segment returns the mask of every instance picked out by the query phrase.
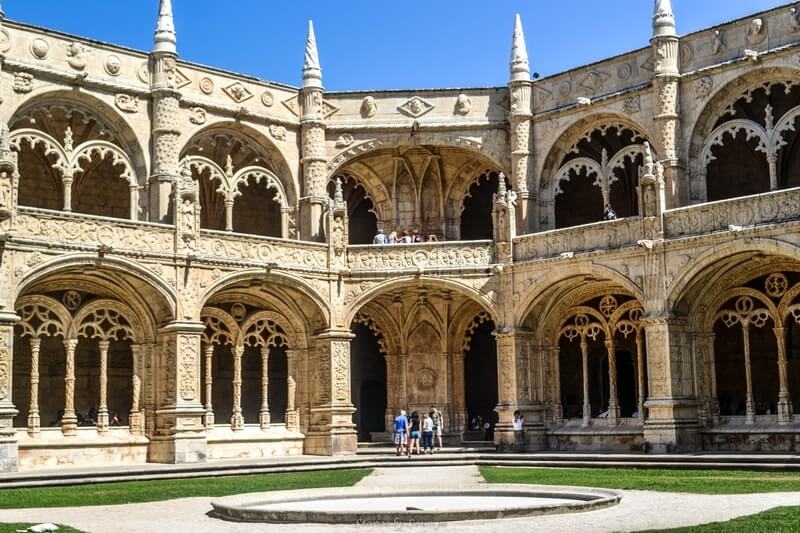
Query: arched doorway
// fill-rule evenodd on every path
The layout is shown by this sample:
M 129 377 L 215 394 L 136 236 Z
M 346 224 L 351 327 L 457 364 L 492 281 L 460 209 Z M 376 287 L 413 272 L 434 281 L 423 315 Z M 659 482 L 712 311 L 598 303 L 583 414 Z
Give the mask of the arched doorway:
M 495 325 L 493 321 L 488 320 L 478 325 L 471 337 L 468 348 L 465 352 L 464 361 L 465 389 L 464 393 L 469 433 L 480 440 L 493 440 L 492 431 L 484 432 L 482 427 L 476 429 L 475 424 L 480 416 L 480 426 L 488 422 L 493 429 L 496 420 L 495 408 L 498 402 L 498 385 L 496 340 L 494 336 Z
M 386 431 L 387 398 L 386 365 L 379 343 L 379 337 L 365 324 L 356 324 L 351 331 L 355 336 L 351 342 L 351 391 L 352 401 L 356 409 L 354 420 L 358 433 L 358 441 L 363 442 L 372 442 L 372 433 L 380 433 Z
M 493 198 L 499 186 L 500 172 L 489 172 L 480 175 L 476 181 L 470 186 L 463 203 L 463 210 L 461 216 L 461 240 L 487 240 L 493 238 L 493 223 L 492 218 Z M 506 186 L 510 187 L 509 179 L 506 178 Z
M 354 177 L 344 175 L 330 180 L 328 186 L 328 193 L 330 197 L 334 196 L 336 184 L 334 180 L 339 179 L 342 183 L 342 192 L 347 205 L 349 226 L 348 231 L 350 245 L 371 244 L 378 228 L 377 218 L 372 200 L 368 197 L 365 189 Z

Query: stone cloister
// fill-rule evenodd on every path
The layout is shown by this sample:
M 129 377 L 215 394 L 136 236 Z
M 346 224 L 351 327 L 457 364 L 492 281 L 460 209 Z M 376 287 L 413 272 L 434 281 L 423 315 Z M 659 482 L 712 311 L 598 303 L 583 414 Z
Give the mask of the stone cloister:
M 153 51 L 144 53 L 1 19 L 0 30 L 0 470 L 73 465 L 195 462 L 301 454 L 353 454 L 360 440 L 384 440 L 398 410 L 442 409 L 447 443 L 479 439 L 469 424 L 477 415 L 492 422 L 494 443 L 499 450 L 798 451 L 800 437 L 800 212 L 798 120 L 800 110 L 800 6 L 783 6 L 679 38 L 669 0 L 656 0 L 649 46 L 594 64 L 533 81 L 521 21 L 515 20 L 508 86 L 476 89 L 326 92 L 313 26 L 309 25 L 301 88 L 266 82 L 179 60 L 170 0 L 160 0 Z M 376 231 L 414 231 L 439 241 L 385 246 L 371 244 Z M 517 409 L 525 415 L 524 437 L 515 435 L 511 421 Z

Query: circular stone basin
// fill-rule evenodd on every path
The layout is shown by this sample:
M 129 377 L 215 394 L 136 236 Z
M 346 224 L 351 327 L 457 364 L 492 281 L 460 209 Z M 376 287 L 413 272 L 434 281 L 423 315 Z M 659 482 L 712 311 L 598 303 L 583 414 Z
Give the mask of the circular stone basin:
M 222 519 L 251 522 L 357 524 L 391 522 L 436 522 L 530 516 L 588 511 L 618 504 L 622 496 L 612 491 L 593 489 L 562 489 L 539 487 L 501 485 L 453 490 L 431 489 L 399 490 L 350 488 L 344 489 L 320 489 L 282 492 L 264 496 L 255 501 L 245 501 L 242 496 L 212 502 L 213 514 Z

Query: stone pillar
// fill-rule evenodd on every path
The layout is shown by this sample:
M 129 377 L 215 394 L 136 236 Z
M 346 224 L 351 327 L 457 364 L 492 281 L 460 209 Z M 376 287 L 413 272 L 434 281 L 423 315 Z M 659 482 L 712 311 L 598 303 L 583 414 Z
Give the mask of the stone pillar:
M 582 372 L 583 394 L 583 426 L 588 427 L 591 423 L 591 407 L 589 399 L 589 379 L 588 375 L 589 371 L 588 356 L 588 341 L 582 337 L 580 344 L 582 360 Z
M 468 421 L 467 417 L 465 401 L 465 372 L 464 363 L 465 357 L 463 352 L 458 351 L 451 354 L 453 373 L 453 404 L 454 418 L 453 422 L 455 430 L 459 433 L 466 431 Z
M 398 355 L 397 365 L 398 363 L 397 376 L 399 382 L 398 391 L 398 410 L 403 409 L 408 409 L 407 369 L 408 369 L 408 353 L 402 353 Z
M 709 377 L 708 382 L 708 415 L 713 424 L 719 423 L 720 412 L 717 388 L 717 379 L 715 359 L 715 333 L 705 333 L 697 336 L 698 345 L 702 351 L 704 360 L 706 367 L 706 372 Z
M 232 393 L 232 407 L 231 430 L 236 431 L 244 430 L 244 419 L 242 413 L 241 401 L 242 387 L 242 360 L 244 352 L 244 346 L 238 345 L 233 348 L 233 370 Z
M 131 411 L 129 415 L 129 425 L 132 434 L 139 435 L 144 434 L 144 428 L 143 411 L 141 403 L 142 369 L 143 361 L 141 345 L 133 344 L 131 347 L 131 352 L 133 365 L 132 386 L 132 402 Z
M 511 171 L 512 183 L 519 196 L 519 204 L 516 214 L 516 229 L 519 234 L 525 234 L 538 229 L 538 221 L 535 221 L 533 206 L 536 202 L 536 195 L 530 192 L 528 187 L 531 169 L 533 168 L 532 131 L 532 86 L 528 56 L 521 19 L 518 14 L 515 19 L 510 66 L 509 95 L 510 101 L 509 118 L 511 138 Z
M 30 383 L 30 399 L 28 419 L 28 434 L 33 437 L 40 433 L 39 391 L 39 384 L 40 380 L 39 371 L 39 358 L 40 354 L 41 340 L 35 336 L 30 339 L 31 360 Z
M 72 194 L 73 176 L 65 176 L 62 178 L 63 200 L 63 211 L 68 212 L 72 212 Z
M 637 380 L 636 384 L 637 400 L 637 408 L 640 420 L 644 420 L 646 418 L 645 411 L 645 401 L 646 397 L 644 375 L 644 360 L 643 345 L 644 341 L 641 329 L 637 329 L 635 338 L 636 352 L 636 372 Z
M 174 321 L 159 329 L 158 345 L 155 351 L 155 382 L 156 398 L 155 426 L 151 440 L 148 461 L 162 463 L 185 463 L 204 462 L 206 458 L 206 442 L 203 421 L 205 413 L 200 394 L 200 341 L 206 325 L 201 322 Z
M 534 337 L 531 331 L 518 329 L 515 341 L 516 345 L 518 404 L 519 409 L 524 416 L 523 441 L 525 451 L 538 451 L 546 448 L 545 421 L 547 414 L 547 399 L 550 386 L 547 380 L 549 362 L 548 353 L 533 344 Z
M 385 416 L 385 431 L 391 434 L 393 430 L 393 422 L 398 410 L 396 406 L 396 395 L 397 389 L 395 367 L 397 357 L 393 354 L 385 354 L 386 378 L 387 399 L 386 404 L 387 406 Z
M 645 322 L 648 376 L 648 398 L 645 405 L 648 411 L 648 417 L 644 425 L 644 435 L 649 450 L 657 452 L 692 451 L 698 449 L 699 443 L 696 394 L 694 388 L 691 361 L 691 355 L 688 344 L 685 321 L 670 315 L 647 315 Z
M 213 403 L 213 368 L 214 344 L 209 344 L 205 346 L 204 354 L 205 362 L 205 378 L 204 382 L 205 388 L 205 408 L 204 423 L 206 430 L 210 430 L 214 428 L 215 418 L 214 420 Z
M 12 401 L 13 352 L 14 332 L 14 325 L 19 319 L 18 315 L 5 311 L 0 313 L 0 472 L 17 471 L 18 461 L 18 445 L 16 435 L 16 431 L 13 427 L 13 419 L 18 413 Z
M 745 405 L 746 409 L 745 416 L 745 424 L 752 425 L 755 423 L 755 406 L 753 392 L 752 376 L 751 353 L 750 345 L 749 324 L 746 322 L 742 324 L 743 344 L 746 385 L 746 392 Z
M 224 199 L 225 213 L 225 231 L 229 232 L 233 232 L 233 211 L 235 199 L 231 196 Z
M 563 406 L 561 400 L 561 394 L 560 390 L 561 386 L 560 377 L 560 361 L 559 359 L 560 351 L 558 346 L 549 346 L 542 348 L 546 363 L 550 368 L 548 382 L 546 385 L 549 394 L 550 408 L 550 415 L 555 424 L 560 424 L 563 419 Z
M 326 128 L 324 118 L 324 108 L 322 76 L 313 25 L 309 24 L 303 75 L 303 86 L 300 92 L 301 114 L 300 120 L 302 141 L 301 145 L 302 155 L 301 161 L 304 180 L 304 195 L 300 200 L 299 226 L 300 239 L 321 242 L 325 240 L 324 229 L 324 214 L 329 202 L 326 189 L 327 179 L 327 164 L 325 145 Z
M 778 423 L 782 425 L 791 424 L 793 416 L 792 409 L 793 407 L 788 386 L 787 371 L 786 344 L 786 328 L 774 328 L 777 343 L 778 353 L 779 394 L 777 407 Z
M 269 386 L 269 376 L 268 372 L 269 356 L 269 348 L 265 346 L 262 346 L 260 351 L 262 363 L 262 370 L 261 389 L 262 401 L 259 416 L 261 430 L 266 430 L 270 428 L 271 421 L 268 398 Z
M 499 450 L 513 450 L 519 448 L 513 426 L 513 415 L 517 407 L 517 390 L 515 333 L 510 327 L 496 331 L 497 347 L 498 381 L 498 398 L 499 402 L 496 408 L 498 416 L 498 421 L 495 427 L 494 438 L 495 444 Z
M 330 330 L 314 337 L 316 365 L 312 363 L 311 403 L 311 426 L 305 440 L 305 452 L 314 455 L 343 455 L 355 453 L 357 448 L 357 434 L 352 419 L 355 409 L 351 403 L 350 384 L 350 344 L 353 334 L 346 330 Z
M 152 109 L 152 171 L 149 179 L 150 201 L 150 222 L 169 222 L 170 196 L 173 190 L 173 183 L 177 180 L 179 171 L 180 141 L 181 134 L 179 125 L 180 103 L 181 94 L 176 87 L 177 54 L 172 49 L 153 51 L 150 57 L 150 65 Z
M 656 113 L 654 117 L 654 129 L 657 133 L 656 142 L 659 159 L 664 167 L 666 202 L 669 209 L 688 204 L 689 195 L 688 186 L 683 182 L 684 164 L 680 158 L 681 121 L 680 116 L 680 77 L 679 66 L 680 44 L 675 28 L 675 20 L 669 6 L 659 6 L 657 1 L 653 21 L 653 36 L 651 43 L 655 60 L 653 75 L 653 84 L 657 97 Z
M 285 418 L 287 429 L 291 431 L 299 431 L 299 416 L 297 406 L 297 391 L 298 359 L 297 350 L 287 350 L 287 367 L 288 371 L 287 380 L 287 405 Z
M 73 436 L 77 435 L 77 417 L 74 404 L 75 383 L 76 379 L 75 374 L 75 354 L 78 342 L 78 339 L 68 339 L 64 341 L 66 355 L 65 374 L 65 400 L 64 413 L 62 419 L 62 431 L 65 436 Z
M 110 345 L 110 341 L 101 339 L 98 343 L 100 360 L 99 371 L 99 401 L 98 414 L 96 424 L 99 432 L 104 432 L 108 430 L 109 424 L 109 415 L 107 403 L 108 367 L 108 353 Z
M 608 424 L 611 426 L 617 425 L 620 417 L 620 409 L 618 400 L 617 385 L 617 375 L 616 352 L 614 340 L 605 340 L 605 346 L 607 351 L 608 361 L 609 391 L 608 420 Z

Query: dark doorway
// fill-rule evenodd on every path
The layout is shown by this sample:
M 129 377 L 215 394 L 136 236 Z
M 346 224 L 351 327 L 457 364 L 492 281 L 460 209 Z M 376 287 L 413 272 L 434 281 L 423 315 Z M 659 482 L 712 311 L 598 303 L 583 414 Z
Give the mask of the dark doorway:
M 371 433 L 385 431 L 385 416 L 387 405 L 386 374 L 386 368 L 384 356 L 380 351 L 377 336 L 366 326 L 359 324 L 353 327 L 354 338 L 351 342 L 351 388 L 352 400 L 355 407 L 354 422 L 357 428 L 359 442 L 371 442 Z
M 349 244 L 353 245 L 364 244 L 371 244 L 377 231 L 377 221 L 372 200 L 367 197 L 365 189 L 353 177 L 341 177 L 343 195 L 348 207 L 349 235 Z M 328 194 L 333 198 L 335 191 L 335 181 L 328 182 Z
M 461 225 L 460 236 L 461 240 L 488 240 L 493 238 L 493 224 L 492 220 L 493 200 L 493 195 L 497 192 L 500 174 L 496 172 L 489 172 L 480 176 L 476 182 L 471 185 L 464 200 L 461 218 Z M 510 187 L 507 178 L 505 183 Z
M 491 321 L 487 321 L 479 326 L 472 337 L 469 347 L 465 354 L 465 399 L 469 426 L 474 417 L 479 416 L 484 422 L 489 421 L 493 428 L 496 421 L 495 409 L 498 402 L 498 385 L 496 340 L 494 336 L 495 324 Z

